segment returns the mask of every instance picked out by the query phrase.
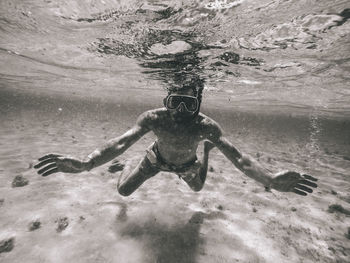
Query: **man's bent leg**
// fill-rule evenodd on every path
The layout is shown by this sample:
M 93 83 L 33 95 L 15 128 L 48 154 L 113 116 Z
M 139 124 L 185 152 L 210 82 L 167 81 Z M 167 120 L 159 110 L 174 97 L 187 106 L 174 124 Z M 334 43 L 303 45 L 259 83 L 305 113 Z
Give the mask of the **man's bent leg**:
M 215 147 L 211 142 L 205 140 L 204 145 L 204 150 L 203 157 L 201 162 L 197 161 L 196 166 L 198 167 L 199 165 L 199 170 L 197 167 L 195 175 L 194 174 L 190 172 L 187 174 L 180 175 L 180 177 L 188 184 L 191 189 L 197 192 L 201 190 L 203 187 L 206 179 L 208 166 L 209 153 L 211 149 Z
M 118 190 L 119 193 L 124 196 L 127 196 L 131 194 L 137 189 L 148 179 L 152 177 L 157 174 L 159 170 L 151 164 L 147 157 L 144 157 L 138 164 L 135 169 L 130 172 L 131 168 L 130 165 L 126 165 L 126 166 L 121 175 L 119 178 L 117 186 Z

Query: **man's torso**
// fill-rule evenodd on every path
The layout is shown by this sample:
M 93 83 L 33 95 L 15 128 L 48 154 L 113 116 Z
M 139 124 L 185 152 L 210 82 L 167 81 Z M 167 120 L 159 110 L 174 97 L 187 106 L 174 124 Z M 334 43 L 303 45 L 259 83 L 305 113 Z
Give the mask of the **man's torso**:
M 163 159 L 168 162 L 175 165 L 180 165 L 193 160 L 196 156 L 196 152 L 200 141 L 207 139 L 208 135 L 207 127 L 209 122 L 210 123 L 214 122 L 210 118 L 200 113 L 192 121 L 185 123 L 177 123 L 172 120 L 165 109 L 161 108 L 162 109 L 157 109 L 147 112 L 147 125 L 151 131 L 153 131 L 157 138 L 157 146 L 160 154 Z

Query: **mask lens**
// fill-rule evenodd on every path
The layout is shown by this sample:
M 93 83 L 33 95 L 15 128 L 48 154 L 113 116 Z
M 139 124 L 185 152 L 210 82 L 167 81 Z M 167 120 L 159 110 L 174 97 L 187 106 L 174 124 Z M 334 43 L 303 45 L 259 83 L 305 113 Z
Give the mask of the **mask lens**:
M 177 96 L 170 96 L 167 101 L 167 107 L 170 109 L 176 109 L 182 101 L 181 97 Z
M 188 97 L 183 97 L 183 102 L 184 102 L 186 106 L 189 111 L 196 111 L 197 109 L 197 104 L 198 102 L 196 98 Z

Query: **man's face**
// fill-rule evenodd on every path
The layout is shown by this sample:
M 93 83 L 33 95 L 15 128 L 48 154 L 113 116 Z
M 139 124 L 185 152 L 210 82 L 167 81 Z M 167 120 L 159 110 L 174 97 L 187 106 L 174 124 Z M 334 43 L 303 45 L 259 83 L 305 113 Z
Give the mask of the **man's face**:
M 191 112 L 187 110 L 184 104 L 185 103 L 180 103 L 180 105 L 175 109 L 167 109 L 171 118 L 176 122 L 179 123 L 183 123 L 191 121 L 195 116 L 196 112 Z M 181 95 L 194 96 L 193 90 L 189 89 L 185 90 L 181 90 L 171 93 L 171 95 Z

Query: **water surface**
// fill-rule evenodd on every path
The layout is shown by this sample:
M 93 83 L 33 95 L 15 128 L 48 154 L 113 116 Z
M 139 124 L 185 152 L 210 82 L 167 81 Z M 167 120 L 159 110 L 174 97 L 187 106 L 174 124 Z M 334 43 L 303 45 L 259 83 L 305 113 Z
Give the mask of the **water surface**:
M 208 95 L 215 93 L 227 99 L 223 106 L 257 111 L 261 110 L 323 115 L 334 117 L 349 117 L 349 23 L 349 6 L 347 1 L 264 1 L 251 0 L 225 1 L 118 1 L 111 0 L 91 1 L 4 1 L 0 3 L 1 55 L 1 85 L 6 88 L 30 90 L 34 92 L 53 90 L 58 93 L 68 89 L 77 93 L 95 91 L 94 96 L 104 96 L 120 89 L 165 89 L 171 85 L 185 85 L 194 75 L 205 81 Z

